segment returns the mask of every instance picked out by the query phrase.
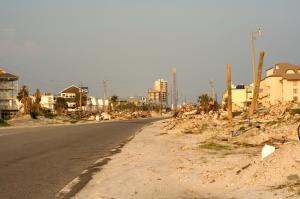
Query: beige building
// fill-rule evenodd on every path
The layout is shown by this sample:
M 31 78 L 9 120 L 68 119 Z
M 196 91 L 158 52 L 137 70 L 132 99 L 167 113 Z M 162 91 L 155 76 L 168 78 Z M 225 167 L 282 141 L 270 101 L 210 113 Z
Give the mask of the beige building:
M 253 94 L 252 90 L 253 90 L 252 86 L 238 85 L 236 86 L 232 85 L 232 103 L 233 111 L 237 111 L 245 109 L 249 106 L 250 106 L 252 100 Z M 227 100 L 228 95 L 227 91 L 226 91 L 223 96 L 223 104 L 225 104 Z
M 261 82 L 260 97 L 260 101 L 265 105 L 270 105 L 278 103 L 278 102 L 299 101 L 300 97 L 300 66 L 295 65 L 287 63 L 279 63 L 273 67 L 266 70 L 266 76 Z
M 150 102 L 158 103 L 162 103 L 165 106 L 169 105 L 168 104 L 168 82 L 162 79 L 159 79 L 154 82 L 154 88 L 148 90 L 148 98 Z

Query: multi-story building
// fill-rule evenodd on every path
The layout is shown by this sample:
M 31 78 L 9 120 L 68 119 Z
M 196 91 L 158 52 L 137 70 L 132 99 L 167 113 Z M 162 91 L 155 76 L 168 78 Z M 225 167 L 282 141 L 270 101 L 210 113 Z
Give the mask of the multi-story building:
M 270 105 L 275 104 L 278 102 L 283 102 L 294 101 L 299 102 L 300 96 L 300 66 L 295 65 L 287 63 L 280 63 L 266 70 L 266 74 L 265 78 L 261 81 L 260 92 L 260 101 L 264 104 L 268 104 Z
M 77 108 L 80 108 L 79 100 L 78 98 L 81 94 L 81 108 L 84 109 L 87 104 L 87 97 L 88 91 L 87 87 L 80 87 L 73 85 L 72 85 L 59 92 L 57 96 L 57 97 L 61 97 L 66 99 L 67 104 L 68 108 L 68 111 L 75 111 L 79 109 Z
M 248 107 L 251 103 L 253 96 L 253 88 L 252 86 L 238 85 L 236 86 L 232 85 L 232 105 L 233 111 L 243 110 L 244 109 Z M 223 95 L 223 104 L 227 103 L 228 94 L 227 90 Z
M 6 72 L 2 69 L 0 69 L 0 105 L 1 115 L 4 115 L 9 114 L 13 112 L 17 112 L 18 110 L 17 102 L 18 86 L 18 77 L 9 73 Z
M 51 111 L 54 111 L 55 99 L 56 99 L 54 95 L 49 93 L 46 93 L 41 96 L 41 101 L 40 103 L 41 107 L 42 107 Z
M 166 107 L 168 104 L 168 82 L 162 79 L 159 79 L 154 82 L 154 88 L 148 90 L 148 98 L 150 102 L 157 103 L 162 103 L 162 105 Z

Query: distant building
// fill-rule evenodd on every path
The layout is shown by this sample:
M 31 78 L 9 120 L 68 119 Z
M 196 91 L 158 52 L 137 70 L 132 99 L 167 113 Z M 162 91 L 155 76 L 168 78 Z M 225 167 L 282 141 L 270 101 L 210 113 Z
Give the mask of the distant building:
M 55 111 L 54 110 L 55 101 L 56 99 L 54 95 L 49 93 L 44 93 L 46 94 L 41 95 L 41 101 L 40 103 L 41 107 L 42 107 L 51 111 Z
M 87 105 L 88 90 L 87 87 L 81 87 L 83 88 L 73 85 L 72 85 L 59 92 L 57 96 L 57 97 L 61 97 L 66 99 L 67 105 L 68 107 L 68 111 L 75 111 L 79 109 L 80 107 L 79 103 L 78 105 L 79 99 L 78 99 L 79 97 L 81 93 L 82 100 L 81 105 L 82 110 L 84 110 L 86 105 Z
M 94 112 L 95 111 L 99 111 L 98 100 L 97 98 L 93 96 L 89 96 L 87 100 L 87 110 L 90 111 Z
M 131 97 L 123 98 L 118 99 L 117 105 L 121 105 L 129 103 L 133 103 L 136 106 L 140 106 L 146 103 L 147 101 L 146 97 L 142 96 L 129 96 Z
M 252 100 L 253 94 L 253 90 L 252 86 L 238 85 L 236 86 L 232 85 L 232 107 L 233 111 L 243 110 L 249 106 L 250 106 Z M 226 104 L 227 102 L 228 94 L 227 90 L 223 95 L 223 104 Z
M 154 88 L 149 89 L 148 92 L 148 100 L 151 102 L 159 104 L 160 104 L 161 102 L 164 107 L 168 106 L 168 82 L 162 79 L 159 79 L 154 82 Z
M 0 107 L 1 113 L 2 115 L 9 114 L 13 112 L 17 112 L 18 110 L 17 102 L 18 86 L 18 77 L 9 73 L 6 72 L 2 69 L 0 69 Z
M 104 100 L 105 99 L 97 99 L 98 107 L 99 105 L 100 110 L 104 110 L 104 107 L 108 107 L 109 105 L 109 100 L 108 99 Z
M 300 96 L 300 66 L 295 65 L 287 63 L 280 63 L 266 70 L 266 74 L 265 78 L 261 81 L 260 92 L 260 101 L 264 104 L 268 104 L 270 105 L 275 104 L 278 102 L 283 102 L 294 101 L 299 102 Z

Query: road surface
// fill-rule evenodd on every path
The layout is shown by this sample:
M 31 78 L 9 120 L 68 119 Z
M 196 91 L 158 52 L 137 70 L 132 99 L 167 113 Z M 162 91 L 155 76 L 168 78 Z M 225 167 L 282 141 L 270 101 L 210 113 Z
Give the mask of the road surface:
M 95 161 L 106 156 L 111 155 L 111 150 L 126 142 L 131 137 L 140 129 L 154 120 L 152 119 L 145 119 L 141 120 L 123 121 L 90 124 L 44 127 L 15 129 L 0 129 L 0 198 L 7 199 L 53 199 L 57 193 L 84 170 L 88 168 L 95 163 Z M 80 185 L 76 190 L 72 190 L 70 193 L 78 191 L 81 187 Z M 90 176 L 86 176 L 83 180 L 88 181 Z M 82 182 L 83 186 L 87 182 Z

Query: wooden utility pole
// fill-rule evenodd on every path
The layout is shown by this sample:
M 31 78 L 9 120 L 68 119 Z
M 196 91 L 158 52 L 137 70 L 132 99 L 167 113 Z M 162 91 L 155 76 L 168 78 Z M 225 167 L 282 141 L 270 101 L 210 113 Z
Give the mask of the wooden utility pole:
M 232 93 L 231 88 L 232 90 L 231 74 L 231 68 L 229 63 L 227 66 L 227 90 L 228 94 L 227 99 L 227 103 L 228 119 L 231 120 L 232 120 Z
M 252 116 L 256 110 L 258 102 L 259 92 L 261 78 L 262 70 L 264 60 L 264 56 L 265 54 L 263 50 L 260 54 L 258 69 L 258 70 L 255 83 L 254 82 L 254 87 L 253 96 L 249 112 L 249 116 Z
M 251 54 L 252 70 L 252 74 L 253 78 L 252 76 L 253 80 L 252 79 L 253 83 L 254 84 L 255 84 L 256 76 L 256 72 L 255 57 L 254 42 L 254 32 L 251 32 L 250 35 L 250 40 Z

